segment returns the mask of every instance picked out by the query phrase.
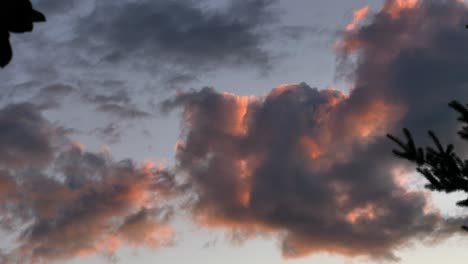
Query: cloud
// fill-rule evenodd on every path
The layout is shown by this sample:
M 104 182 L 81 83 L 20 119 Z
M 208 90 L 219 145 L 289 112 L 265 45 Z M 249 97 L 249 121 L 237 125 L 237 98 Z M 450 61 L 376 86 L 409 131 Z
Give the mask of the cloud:
M 347 71 L 354 82 L 354 89 L 351 93 L 346 111 L 353 111 L 364 108 L 376 100 L 382 100 L 405 107 L 407 113 L 401 121 L 401 125 L 410 127 L 417 134 L 425 134 L 425 130 L 431 128 L 447 140 L 454 140 L 457 128 L 455 115 L 452 119 L 447 105 L 450 100 L 468 98 L 466 86 L 468 78 L 464 72 L 468 65 L 468 52 L 461 47 L 468 41 L 468 36 L 464 27 L 468 13 L 467 6 L 459 1 L 386 1 L 383 9 L 372 17 L 372 22 L 355 31 L 347 32 L 337 46 L 340 59 L 354 62 L 354 66 Z M 357 59 L 352 60 L 357 54 Z
M 62 107 L 61 102 L 64 98 L 77 92 L 76 88 L 70 85 L 57 83 L 55 84 L 48 85 L 40 89 L 36 96 L 31 99 L 39 108 L 44 109 L 50 109 Z
M 462 218 L 446 219 L 430 205 L 425 192 L 411 190 L 404 183 L 408 166 L 391 155 L 392 144 L 384 136 L 408 126 L 420 134 L 427 128 L 432 128 L 446 140 L 453 140 L 457 128 L 455 118 L 448 118 L 447 103 L 453 99 L 468 98 L 466 73 L 468 54 L 464 46 L 468 39 L 464 25 L 468 9 L 457 1 L 387 1 L 381 11 L 369 16 L 366 24 L 344 32 L 336 47 L 340 65 L 353 86 L 349 95 L 334 89 L 317 90 L 304 83 L 280 86 L 262 97 L 241 96 L 217 92 L 211 88 L 181 92 L 174 98 L 163 103 L 165 112 L 180 107 L 184 113 L 181 139 L 176 146 L 176 172 L 185 177 L 185 185 L 180 185 L 171 171 L 144 163 L 139 165 L 130 160 L 114 161 L 108 151 L 90 152 L 78 144 L 56 146 L 57 139 L 65 141 L 51 124 L 41 116 L 41 108 L 31 104 L 10 105 L 0 110 L 0 139 L 2 160 L 0 174 L 0 222 L 6 231 L 19 231 L 17 247 L 7 250 L 0 262 L 31 261 L 47 262 L 98 253 L 112 254 L 123 245 L 158 247 L 172 243 L 173 229 L 167 224 L 174 212 L 165 200 L 189 194 L 191 199 L 188 206 L 195 222 L 206 227 L 223 227 L 232 231 L 232 241 L 241 241 L 263 233 L 272 234 L 280 240 L 283 257 L 290 258 L 325 252 L 347 256 L 366 256 L 375 258 L 396 259 L 395 251 L 419 239 L 433 239 L 452 235 Z M 220 57 L 230 63 L 255 63 L 256 58 L 243 61 L 254 44 L 230 54 L 230 46 L 216 58 L 205 48 L 213 46 L 203 32 L 233 26 L 231 33 L 248 37 L 268 18 L 270 2 L 252 0 L 219 9 L 208 9 L 192 2 L 174 1 L 170 3 L 144 1 L 141 5 L 125 3 L 99 4 L 92 11 L 113 10 L 106 16 L 83 12 L 96 28 L 79 28 L 96 36 L 75 42 L 78 46 L 91 44 L 98 55 L 105 43 L 115 44 L 104 61 L 118 61 L 128 55 L 141 58 L 145 52 L 164 54 L 160 58 L 186 66 L 197 56 L 205 55 L 207 60 L 200 60 L 201 66 L 218 65 Z M 93 94 L 83 98 L 114 113 L 131 102 L 127 93 Z M 149 34 L 130 33 L 135 42 L 116 34 L 131 30 L 121 22 L 135 10 L 149 15 L 136 18 L 135 23 L 154 19 L 162 26 L 148 29 Z M 170 47 L 161 36 L 174 40 L 188 40 Z M 192 43 L 195 49 L 186 56 L 184 43 Z M 175 12 L 152 16 L 169 6 Z M 240 14 L 237 21 L 227 13 Z M 219 35 L 229 43 L 230 36 Z M 183 19 L 174 21 L 172 14 Z M 123 48 L 130 53 L 118 53 Z M 107 4 L 109 9 L 98 9 Z
M 81 91 L 73 86 L 65 84 L 53 84 L 41 88 L 37 94 L 31 99 L 37 106 L 43 109 L 50 109 L 63 107 L 60 101 L 62 101 L 68 96 L 72 96 L 79 97 L 84 102 L 95 107 L 96 111 L 110 115 L 120 120 L 148 118 L 151 114 L 141 109 L 135 104 L 134 100 L 126 90 L 124 89 L 119 90 L 108 93 L 91 92 Z M 111 82 L 106 85 L 114 85 L 117 87 L 120 85 Z
M 0 263 L 43 263 L 94 254 L 103 254 L 112 255 L 123 245 L 154 248 L 172 245 L 175 231 L 168 223 L 173 215 L 173 210 L 166 200 L 180 192 L 175 175 L 161 166 L 148 162 L 138 164 L 131 160 L 114 161 L 109 151 L 105 150 L 94 152 L 85 151 L 83 145 L 70 142 L 63 133 L 55 133 L 55 128 L 43 117 L 40 109 L 31 104 L 8 105 L 0 111 L 0 143 L 2 147 L 0 169 L 0 226 L 4 232 L 16 238 L 16 243 L 10 244 L 8 248 L 2 248 Z
M 456 118 L 450 118 L 447 103 L 453 99 L 468 98 L 466 67 L 468 54 L 462 47 L 468 40 L 464 25 L 468 12 L 467 7 L 458 1 L 390 1 L 385 2 L 383 9 L 371 16 L 365 25 L 346 31 L 336 46 L 340 65 L 354 86 L 348 96 L 334 89 L 319 90 L 304 84 L 280 86 L 263 97 L 246 97 L 217 92 L 210 88 L 179 93 L 176 98 L 163 102 L 164 111 L 182 107 L 184 120 L 181 141 L 176 145 L 178 170 L 186 176 L 194 194 L 191 210 L 195 221 L 206 227 L 222 227 L 240 232 L 242 239 L 250 238 L 259 233 L 273 233 L 280 239 L 283 256 L 289 258 L 324 252 L 350 256 L 364 256 L 396 260 L 395 251 L 417 240 L 436 239 L 453 234 L 460 219 L 445 219 L 435 208 L 431 208 L 425 192 L 412 190 L 404 184 L 409 167 L 391 155 L 392 144 L 384 137 L 386 133 L 399 131 L 404 126 L 415 128 L 419 134 L 430 127 L 452 141 L 456 135 Z
M 22 59 L 28 64 L 21 64 L 21 71 L 27 73 L 35 73 L 39 71 L 50 80 L 60 81 L 83 80 L 82 76 L 87 76 L 86 86 L 100 80 L 127 80 L 131 78 L 158 80 L 163 82 L 173 76 L 193 76 L 220 69 L 248 67 L 262 71 L 272 66 L 272 61 L 276 56 L 267 47 L 273 39 L 277 37 L 274 28 L 278 28 L 279 13 L 276 9 L 276 0 L 227 1 L 225 5 L 215 7 L 211 1 L 201 1 L 183 0 L 170 1 L 156 0 L 108 2 L 91 0 L 57 3 L 47 0 L 40 0 L 37 4 L 47 15 L 49 19 L 48 27 L 38 29 L 35 39 L 22 41 L 32 50 L 37 50 L 47 44 L 47 52 L 43 49 L 32 58 L 24 51 Z
M 392 251 L 412 239 L 428 234 L 438 227 L 441 221 L 439 213 L 423 211 L 428 205 L 423 193 L 408 190 L 398 184 L 394 174 L 396 163 L 388 151 L 389 145 L 382 141 L 386 128 L 392 124 L 390 118 L 377 125 L 373 114 L 360 120 L 360 125 L 356 124 L 358 116 L 350 115 L 339 115 L 340 120 L 347 126 L 335 130 L 335 118 L 338 111 L 349 99 L 339 91 L 330 89 L 320 91 L 305 84 L 283 86 L 272 90 L 265 98 L 240 97 L 229 94 L 220 94 L 209 88 L 181 94 L 173 101 L 167 101 L 163 107 L 169 108 L 181 106 L 183 110 L 185 138 L 177 147 L 178 170 L 185 173 L 196 194 L 192 210 L 196 222 L 209 227 L 224 227 L 241 231 L 247 238 L 258 232 L 274 233 L 281 238 L 283 257 L 298 257 L 313 253 L 328 252 L 350 256 L 366 255 L 376 257 L 394 258 Z M 377 117 L 391 113 L 395 110 L 391 105 L 379 106 L 372 109 Z M 363 127 L 370 128 L 362 132 Z
M 228 1 L 216 7 L 212 1 L 177 0 L 173 1 L 155 0 L 107 2 L 91 0 L 73 1 L 58 3 L 48 0 L 39 0 L 34 4 L 48 16 L 48 22 L 37 28 L 32 36 L 20 36 L 14 44 L 24 52 L 18 53 L 17 59 L 5 73 L 4 86 L 11 91 L 10 97 L 23 99 L 31 94 L 42 93 L 37 102 L 47 108 L 56 108 L 60 106 L 58 102 L 66 96 L 58 90 L 38 91 L 43 87 L 65 85 L 74 88 L 74 92 L 67 93 L 71 97 L 82 97 L 86 103 L 95 104 L 96 111 L 106 114 L 114 119 L 143 119 L 153 116 L 142 104 L 135 104 L 135 98 L 145 96 L 148 100 L 162 96 L 161 92 L 176 89 L 197 81 L 197 76 L 216 70 L 250 68 L 262 71 L 272 66 L 272 60 L 276 57 L 268 47 L 279 33 L 272 28 L 279 28 L 278 21 L 281 15 L 277 11 L 277 0 L 266 0 Z M 26 94 L 22 92 L 27 88 L 31 91 Z M 23 89 L 18 89 L 18 85 L 24 85 Z
M 51 139 L 55 136 L 60 136 L 61 132 L 60 129 L 55 128 L 48 122 L 44 118 L 40 113 L 38 109 L 35 105 L 28 103 L 21 103 L 17 104 L 12 104 L 0 109 L 0 166 L 12 167 L 23 166 L 36 166 L 46 164 L 52 159 L 54 151 L 53 143 Z
M 96 128 L 91 131 L 91 134 L 93 134 L 97 136 L 106 142 L 111 143 L 115 143 L 120 142 L 121 136 L 121 126 L 117 123 L 109 123 L 108 125 L 101 127 Z
M 367 15 L 369 11 L 369 6 L 364 6 L 364 7 L 358 10 L 354 11 L 354 17 L 352 22 L 346 26 L 346 30 L 349 31 L 354 30 L 358 24 L 362 22 L 362 21 Z
M 197 81 L 199 77 L 214 71 L 248 69 L 264 73 L 272 67 L 279 54 L 271 50 L 271 41 L 286 38 L 280 30 L 277 0 L 226 1 L 219 5 L 210 0 L 199 1 L 185 0 L 168 1 L 160 0 L 105 2 L 93 0 L 73 1 L 58 3 L 48 0 L 37 0 L 34 5 L 46 14 L 49 21 L 38 26 L 32 34 L 16 36 L 13 40 L 13 46 L 17 47 L 16 58 L 4 72 L 3 90 L 10 92 L 9 96 L 21 100 L 47 86 L 61 84 L 65 84 L 78 89 L 71 96 L 85 94 L 92 97 L 112 94 L 116 91 L 125 90 L 148 98 L 161 97 L 161 93 L 176 89 Z M 128 118 L 147 116 L 147 112 L 139 107 L 126 108 L 121 101 L 120 105 L 113 104 L 97 107 L 97 111 L 102 111 L 114 116 L 122 114 Z M 49 100 L 44 107 L 57 107 L 56 100 Z M 25 89 L 31 90 L 27 94 L 23 93 Z
M 226 8 L 220 9 L 209 8 L 205 3 L 182 0 L 175 1 L 147 1 L 115 3 L 96 3 L 94 11 L 78 27 L 78 34 L 87 38 L 93 49 L 99 50 L 99 54 L 105 54 L 103 60 L 112 63 L 117 63 L 135 56 L 143 60 L 150 58 L 157 64 L 162 62 L 185 66 L 189 68 L 197 67 L 202 68 L 215 65 L 259 65 L 263 67 L 269 63 L 269 54 L 263 47 L 267 33 L 264 28 L 267 22 L 271 21 L 271 5 L 276 1 L 268 0 L 251 0 L 239 2 L 235 1 L 230 2 Z
M 47 263 L 56 260 L 64 260 L 75 257 L 96 254 L 113 254 L 124 244 L 154 248 L 172 245 L 175 230 L 167 224 L 173 214 L 171 208 L 162 204 L 171 193 L 171 189 L 175 184 L 173 175 L 149 163 L 138 165 L 129 160 L 114 162 L 107 152 L 92 153 L 84 151 L 79 145 L 74 145 L 60 154 L 53 164 L 54 171 L 49 173 L 39 170 L 30 170 L 23 172 L 17 172 L 13 175 L 3 175 L 0 179 L 0 188 L 2 224 L 13 222 L 17 231 L 22 230 L 17 242 L 19 246 L 6 255 L 5 260 L 11 261 Z
M 128 107 L 117 104 L 111 103 L 107 104 L 100 105 L 97 109 L 97 110 L 101 112 L 110 114 L 119 117 L 117 118 L 126 119 L 145 118 L 151 116 L 151 114 L 132 107 Z

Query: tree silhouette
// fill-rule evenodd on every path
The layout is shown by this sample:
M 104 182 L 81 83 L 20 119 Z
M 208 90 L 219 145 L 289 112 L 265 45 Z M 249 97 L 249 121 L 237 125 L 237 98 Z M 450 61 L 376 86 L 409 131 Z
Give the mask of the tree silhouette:
M 12 50 L 9 39 L 9 33 L 21 33 L 33 31 L 33 22 L 42 22 L 46 21 L 45 15 L 33 9 L 31 2 L 28 0 L 0 0 L 0 67 L 4 67 L 12 60 Z
M 429 182 L 425 187 L 431 190 L 449 193 L 457 191 L 463 191 L 468 193 L 468 160 L 464 160 L 458 156 L 454 151 L 454 146 L 450 144 L 444 148 L 437 136 L 431 131 L 428 132 L 430 138 L 434 141 L 435 147 L 425 147 L 425 149 L 416 146 L 412 136 L 409 130 L 404 127 L 403 131 L 406 138 L 406 143 L 392 135 L 389 134 L 386 136 L 400 146 L 401 150 L 393 150 L 394 154 L 399 157 L 411 161 L 417 165 L 417 171 L 423 175 Z M 458 133 L 463 140 L 468 140 L 468 107 L 456 101 L 453 101 L 448 105 L 460 114 L 459 121 L 466 124 Z M 468 199 L 457 202 L 457 206 L 468 207 Z M 468 226 L 462 226 L 462 228 L 468 231 Z

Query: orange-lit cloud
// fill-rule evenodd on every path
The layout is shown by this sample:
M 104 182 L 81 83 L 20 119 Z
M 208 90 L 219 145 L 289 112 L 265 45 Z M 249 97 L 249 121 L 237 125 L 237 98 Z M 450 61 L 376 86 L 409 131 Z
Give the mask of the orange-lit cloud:
M 323 154 L 322 150 L 320 148 L 312 138 L 305 136 L 300 139 L 300 143 L 304 148 L 307 153 L 311 159 L 316 159 Z
M 223 96 L 233 103 L 233 109 L 230 115 L 226 116 L 227 119 L 230 120 L 231 126 L 227 129 L 234 134 L 238 135 L 242 135 L 246 133 L 247 127 L 247 123 L 246 117 L 248 109 L 249 103 L 256 98 L 252 96 L 237 96 L 233 94 L 224 92 Z
M 174 176 L 163 168 L 149 162 L 138 165 L 129 160 L 118 162 L 112 160 L 108 151 L 94 153 L 84 151 L 83 144 L 72 144 L 69 148 L 57 153 L 57 158 L 50 162 L 54 169 L 53 174 L 49 176 L 50 170 L 31 169 L 26 172 L 12 171 L 13 174 L 2 174 L 0 180 L 0 223 L 4 224 L 3 216 L 15 215 L 14 223 L 27 223 L 18 238 L 18 247 L 7 254 L 6 259 L 19 259 L 21 263 L 42 263 L 101 253 L 106 254 L 113 254 L 124 245 L 139 246 L 155 248 L 173 243 L 174 229 L 167 224 L 173 212 L 171 208 L 160 204 L 164 199 L 176 193 Z
M 388 14 L 393 18 L 395 19 L 399 18 L 399 15 L 402 11 L 414 8 L 417 6 L 420 1 L 421 0 L 394 0 L 392 1 L 387 1 L 384 7 L 383 12 L 387 13 Z
M 287 92 L 294 92 L 297 88 L 297 86 L 288 84 L 283 84 L 274 88 L 268 95 L 270 97 L 276 97 L 281 95 Z
M 359 220 L 366 220 L 370 221 L 374 220 L 377 216 L 378 214 L 378 210 L 375 205 L 371 203 L 364 207 L 356 208 L 352 209 L 349 213 L 346 214 L 346 220 L 352 224 L 357 224 L 355 223 Z
M 358 10 L 354 11 L 353 15 L 353 19 L 351 23 L 346 26 L 346 30 L 349 31 L 350 31 L 354 30 L 359 23 L 366 17 L 369 11 L 369 6 L 364 6 L 364 7 Z
M 353 118 L 352 122 L 356 125 L 355 130 L 358 136 L 362 138 L 367 138 L 384 135 L 401 119 L 404 114 L 404 107 L 387 103 L 379 99 L 373 102 L 370 102 L 366 109 L 364 113 L 359 113 Z
M 391 173 L 392 163 L 388 161 L 381 161 L 377 155 L 363 147 L 385 137 L 385 133 L 402 118 L 403 113 L 398 105 L 379 97 L 359 106 L 363 108 L 346 111 L 353 98 L 333 89 L 319 90 L 303 84 L 283 85 L 262 97 L 245 99 L 231 94 L 219 93 L 209 88 L 182 94 L 172 100 L 165 102 L 164 106 L 170 108 L 180 106 L 191 121 L 185 127 L 187 134 L 178 142 L 177 153 L 178 169 L 188 175 L 187 181 L 197 197 L 191 207 L 194 220 L 202 226 L 239 231 L 237 238 L 249 239 L 260 233 L 287 234 L 282 241 L 283 254 L 287 259 L 324 251 L 350 256 L 367 255 L 379 257 L 390 256 L 393 248 L 415 235 L 437 227 L 440 219 L 437 213 L 420 210 L 426 205 L 426 197 L 418 192 L 409 193 L 403 186 L 397 184 Z M 381 244 L 371 244 L 382 228 L 387 230 Z M 415 211 L 414 215 L 404 219 L 396 217 L 409 211 Z M 410 226 L 412 231 L 407 233 L 400 233 L 400 225 Z M 398 224 L 389 222 L 385 219 L 401 219 Z M 369 162 L 380 162 L 378 166 L 369 166 Z M 243 130 L 237 130 L 238 124 L 243 124 Z M 342 243 L 353 238 L 353 243 Z

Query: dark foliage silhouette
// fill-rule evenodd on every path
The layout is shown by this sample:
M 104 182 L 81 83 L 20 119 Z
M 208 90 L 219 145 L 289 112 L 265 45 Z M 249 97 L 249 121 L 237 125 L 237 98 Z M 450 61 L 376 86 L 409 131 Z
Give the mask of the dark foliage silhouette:
M 44 22 L 46 19 L 43 14 L 33 9 L 31 2 L 28 0 L 1 0 L 0 3 L 0 67 L 4 67 L 11 61 L 12 55 L 12 50 L 9 39 L 9 33 L 21 33 L 33 31 L 33 22 Z
M 401 150 L 393 150 L 394 154 L 399 157 L 411 161 L 417 165 L 417 171 L 423 175 L 429 182 L 425 187 L 431 190 L 449 193 L 457 191 L 462 191 L 468 193 L 468 160 L 461 159 L 458 154 L 454 152 L 454 146 L 450 144 L 444 147 L 436 135 L 431 131 L 427 132 L 433 141 L 436 147 L 417 147 L 409 130 L 405 128 L 403 129 L 406 139 L 406 143 L 394 136 L 390 134 L 386 136 L 400 146 Z M 449 106 L 460 114 L 459 121 L 465 124 L 459 132 L 459 136 L 464 140 L 468 140 L 468 107 L 456 101 L 452 101 Z M 468 199 L 457 202 L 457 206 L 468 207 Z M 462 226 L 462 228 L 468 231 L 468 226 Z

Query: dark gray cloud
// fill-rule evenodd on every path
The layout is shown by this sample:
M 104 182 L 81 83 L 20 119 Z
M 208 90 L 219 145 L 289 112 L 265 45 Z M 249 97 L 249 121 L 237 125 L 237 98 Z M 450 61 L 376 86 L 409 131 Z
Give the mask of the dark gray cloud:
M 259 232 L 274 233 L 281 239 L 282 250 L 284 257 L 297 257 L 313 253 L 330 252 L 347 256 L 369 256 L 377 258 L 396 259 L 394 251 L 416 240 L 441 238 L 453 233 L 458 227 L 457 223 L 466 219 L 444 219 L 428 202 L 424 192 L 410 190 L 405 183 L 409 167 L 391 155 L 392 144 L 385 137 L 386 133 L 399 131 L 404 126 L 416 129 L 416 135 L 429 128 L 441 133 L 445 139 L 453 140 L 456 135 L 456 117 L 451 118 L 447 103 L 453 99 L 468 98 L 467 79 L 463 69 L 467 69 L 468 53 L 462 47 L 468 40 L 464 25 L 468 17 L 468 8 L 458 1 L 423 1 L 403 4 L 399 1 L 387 0 L 383 9 L 368 19 L 364 26 L 346 32 L 337 45 L 339 62 L 348 67 L 346 77 L 354 83 L 352 91 L 346 96 L 332 89 L 319 91 L 304 84 L 284 86 L 275 89 L 263 98 L 241 97 L 226 93 L 219 93 L 209 88 L 179 94 L 176 98 L 163 104 L 163 109 L 182 108 L 184 120 L 182 139 L 177 148 L 178 169 L 186 174 L 196 196 L 192 203 L 192 211 L 195 221 L 206 226 L 219 226 L 240 231 L 241 237 L 248 238 Z
M 61 130 L 55 128 L 48 122 L 44 118 L 36 106 L 29 103 L 11 104 L 0 110 L 0 166 L 12 167 L 29 165 L 36 166 L 47 163 L 53 157 L 54 149 L 53 143 L 51 139 L 55 136 L 60 136 Z
M 262 70 L 269 68 L 274 56 L 267 47 L 273 37 L 279 14 L 275 8 L 277 0 L 227 1 L 225 6 L 215 7 L 208 1 L 177 0 L 173 1 L 132 1 L 106 2 L 90 0 L 84 1 L 72 1 L 65 4 L 42 0 L 36 4 L 49 16 L 49 28 L 40 30 L 39 35 L 30 45 L 46 45 L 52 48 L 47 56 L 36 56 L 36 60 L 50 67 L 47 74 L 54 78 L 61 78 L 58 73 L 67 72 L 71 78 L 80 70 L 79 77 L 86 73 L 88 80 L 109 79 L 120 80 L 120 76 L 115 71 L 146 73 L 145 78 L 160 78 L 164 80 L 173 75 L 196 75 L 212 70 L 250 66 Z M 33 67 L 24 67 L 23 70 L 34 70 Z
M 193 70 L 222 65 L 232 66 L 247 65 L 267 66 L 270 62 L 270 55 L 263 47 L 268 36 L 266 29 L 267 23 L 272 22 L 273 17 L 271 7 L 275 0 L 263 0 L 231 1 L 227 7 L 222 9 L 209 8 L 206 3 L 186 0 L 168 1 L 145 1 L 136 2 L 130 1 L 118 2 L 96 2 L 94 11 L 79 24 L 77 33 L 80 37 L 78 41 L 87 43 L 102 55 L 102 60 L 113 64 L 123 62 L 133 57 L 138 58 L 138 63 L 145 62 L 152 64 L 170 64 L 181 65 Z
M 128 107 L 117 104 L 110 103 L 108 104 L 103 104 L 98 106 L 97 109 L 98 111 L 116 116 L 123 119 L 128 119 L 143 118 L 151 116 L 151 114 L 140 110 L 136 108 L 132 107 Z

